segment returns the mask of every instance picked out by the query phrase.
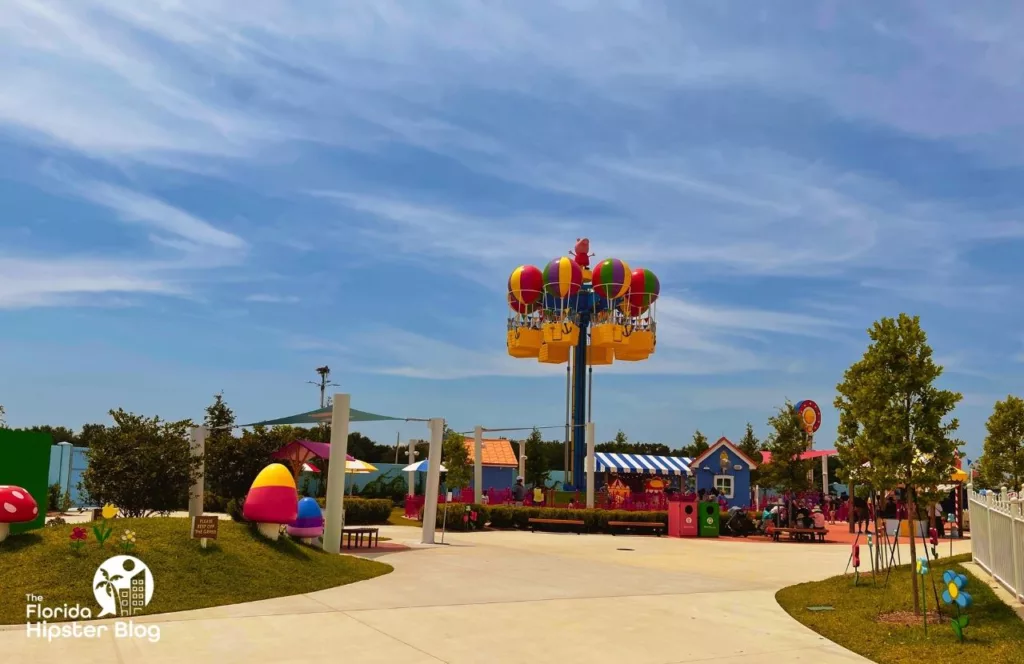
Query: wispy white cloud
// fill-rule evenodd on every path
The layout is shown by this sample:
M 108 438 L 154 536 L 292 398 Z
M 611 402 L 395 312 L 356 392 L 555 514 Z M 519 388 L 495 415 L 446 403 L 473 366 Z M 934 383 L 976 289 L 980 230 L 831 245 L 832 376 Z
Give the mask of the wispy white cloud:
M 95 203 L 112 209 L 123 221 L 147 225 L 155 229 L 199 245 L 204 245 L 226 249 L 243 249 L 247 244 L 236 235 L 220 230 L 208 222 L 155 198 L 113 185 L 97 182 L 82 182 L 76 187 L 80 195 Z
M 711 306 L 664 296 L 657 303 L 659 334 L 656 353 L 646 362 L 618 362 L 599 371 L 618 374 L 713 375 L 759 370 L 789 371 L 793 360 L 781 356 L 767 343 L 750 345 L 749 334 L 753 332 L 772 336 L 807 337 L 832 335 L 841 326 L 837 322 L 811 316 L 755 309 Z M 565 370 L 557 365 L 545 365 L 535 361 L 511 358 L 501 346 L 502 331 L 498 324 L 481 326 L 481 337 L 473 336 L 463 345 L 396 328 L 386 328 L 364 335 L 374 345 L 374 356 L 382 358 L 379 364 L 364 364 L 363 370 L 422 378 L 448 379 L 486 376 L 556 376 Z
M 248 296 L 244 299 L 248 302 L 276 304 L 291 304 L 300 302 L 300 298 L 292 295 L 280 295 L 265 293 L 255 293 Z
M 0 308 L 14 309 L 47 306 L 62 306 L 98 303 L 117 306 L 125 304 L 124 299 L 110 299 L 109 294 L 146 294 L 181 295 L 186 291 L 182 286 L 152 274 L 145 266 L 123 262 L 66 258 L 52 259 L 0 258 Z

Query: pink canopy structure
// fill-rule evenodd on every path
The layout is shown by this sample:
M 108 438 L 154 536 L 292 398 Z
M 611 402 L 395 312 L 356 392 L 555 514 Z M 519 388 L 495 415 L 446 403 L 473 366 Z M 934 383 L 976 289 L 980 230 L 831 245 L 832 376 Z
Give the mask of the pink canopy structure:
M 310 462 L 313 458 L 330 459 L 331 444 L 305 440 L 296 440 L 284 446 L 271 454 L 272 458 L 288 462 L 296 479 L 305 466 L 310 466 L 313 472 L 320 472 Z M 350 455 L 346 455 L 346 470 L 350 473 L 360 473 L 371 472 L 377 468 Z
M 811 460 L 825 457 L 834 456 L 838 454 L 836 450 L 810 450 L 800 454 L 800 460 Z M 771 462 L 772 455 L 771 452 L 765 451 L 761 451 L 762 463 L 767 464 Z

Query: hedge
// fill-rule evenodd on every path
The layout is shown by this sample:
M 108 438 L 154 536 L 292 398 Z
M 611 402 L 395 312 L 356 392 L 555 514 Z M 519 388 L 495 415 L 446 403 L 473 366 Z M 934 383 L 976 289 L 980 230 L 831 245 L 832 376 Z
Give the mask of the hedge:
M 346 526 L 367 525 L 386 525 L 390 517 L 393 507 L 392 501 L 388 499 L 368 499 L 345 496 L 344 501 L 344 522 Z M 326 509 L 326 498 L 318 498 L 317 501 L 322 509 Z
M 584 529 L 591 533 L 608 532 L 608 521 L 660 522 L 667 525 L 669 514 L 665 511 L 643 511 L 567 509 L 559 508 L 469 505 L 455 504 L 449 505 L 447 512 L 447 523 L 445 524 L 445 509 L 443 504 L 439 504 L 436 520 L 437 528 L 444 526 L 447 530 L 454 531 L 479 530 L 485 523 L 495 529 L 529 529 L 529 518 L 539 518 L 573 520 L 582 520 L 585 524 Z M 474 512 L 477 516 L 475 522 L 471 517 Z M 468 515 L 469 519 L 462 519 Z
M 492 509 L 488 506 L 473 504 L 449 503 L 446 508 L 445 504 L 438 504 L 437 508 L 436 523 L 437 528 L 444 528 L 449 531 L 458 531 L 462 532 L 482 529 L 489 519 Z

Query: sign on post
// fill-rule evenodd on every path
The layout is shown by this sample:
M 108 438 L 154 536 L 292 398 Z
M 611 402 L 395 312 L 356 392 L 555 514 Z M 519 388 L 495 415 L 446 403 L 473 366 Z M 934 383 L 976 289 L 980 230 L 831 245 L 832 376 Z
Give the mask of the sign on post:
M 219 518 L 215 515 L 200 515 L 192 518 L 191 531 L 191 539 L 201 539 L 201 547 L 206 549 L 207 540 L 212 539 L 217 539 L 219 524 Z

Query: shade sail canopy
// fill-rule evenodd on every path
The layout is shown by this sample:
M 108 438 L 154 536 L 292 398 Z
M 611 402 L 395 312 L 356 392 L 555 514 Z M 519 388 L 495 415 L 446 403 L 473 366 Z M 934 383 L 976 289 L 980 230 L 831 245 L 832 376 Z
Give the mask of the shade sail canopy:
M 281 418 L 240 425 L 237 427 L 288 425 L 330 423 L 333 407 L 328 405 L 327 407 Z M 354 409 L 350 409 L 349 422 L 390 421 L 406 421 L 407 418 L 402 418 L 380 415 Z
M 596 452 L 596 470 L 600 472 L 608 471 L 626 473 L 663 474 L 684 475 L 690 474 L 690 459 L 681 457 Z

